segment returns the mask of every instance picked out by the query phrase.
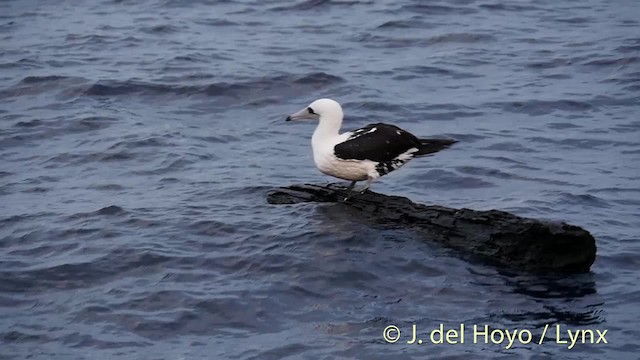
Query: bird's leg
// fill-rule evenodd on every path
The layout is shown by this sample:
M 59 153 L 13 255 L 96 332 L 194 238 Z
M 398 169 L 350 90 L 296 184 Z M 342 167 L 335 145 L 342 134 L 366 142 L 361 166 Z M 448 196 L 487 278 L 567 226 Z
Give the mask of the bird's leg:
M 353 190 L 356 184 L 356 181 L 352 181 L 350 185 L 347 188 L 347 195 L 343 200 L 343 202 L 345 202 L 351 197 L 352 193 Z
M 363 194 L 368 190 L 374 178 L 368 177 L 367 181 L 364 186 L 360 193 Z

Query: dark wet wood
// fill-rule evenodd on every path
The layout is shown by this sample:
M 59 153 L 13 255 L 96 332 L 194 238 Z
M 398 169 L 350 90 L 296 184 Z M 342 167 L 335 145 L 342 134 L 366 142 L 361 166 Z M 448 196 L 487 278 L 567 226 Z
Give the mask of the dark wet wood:
M 417 204 L 404 197 L 390 196 L 368 191 L 363 194 L 357 193 L 344 204 L 360 213 L 370 222 L 392 227 L 411 228 L 423 234 L 426 239 L 437 242 L 497 265 L 516 270 L 540 272 L 577 273 L 588 272 L 595 259 L 596 251 L 595 239 L 589 232 L 579 227 L 560 222 L 553 222 L 520 217 L 503 211 L 494 210 L 484 211 L 450 208 L 441 206 Z M 341 202 L 346 195 L 346 187 L 338 184 L 320 185 L 305 184 L 273 189 L 267 196 L 267 201 L 272 204 L 292 204 L 304 202 Z

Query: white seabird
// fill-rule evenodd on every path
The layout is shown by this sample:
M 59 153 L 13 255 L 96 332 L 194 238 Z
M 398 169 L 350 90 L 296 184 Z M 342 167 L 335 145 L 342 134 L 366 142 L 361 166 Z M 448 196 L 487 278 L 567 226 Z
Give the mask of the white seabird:
M 313 159 L 318 169 L 325 174 L 346 180 L 352 181 L 347 190 L 348 194 L 345 200 L 349 198 L 357 181 L 368 180 L 361 192 L 362 194 L 370 187 L 372 181 L 397 169 L 415 157 L 432 154 L 448 147 L 457 141 L 449 139 L 420 139 L 408 132 L 393 125 L 380 123 L 368 125 L 356 130 L 339 134 L 343 118 L 343 111 L 339 103 L 331 99 L 320 99 L 313 102 L 307 107 L 287 117 L 286 121 L 306 119 L 320 120 L 312 138 Z

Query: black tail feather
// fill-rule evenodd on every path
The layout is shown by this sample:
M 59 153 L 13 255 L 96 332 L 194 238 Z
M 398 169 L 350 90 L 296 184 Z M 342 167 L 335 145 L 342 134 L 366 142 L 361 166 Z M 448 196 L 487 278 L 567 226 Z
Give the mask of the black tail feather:
M 459 141 L 451 139 L 438 139 L 435 138 L 431 139 L 419 139 L 421 146 L 418 152 L 415 153 L 416 156 L 421 156 L 431 154 L 447 148 Z

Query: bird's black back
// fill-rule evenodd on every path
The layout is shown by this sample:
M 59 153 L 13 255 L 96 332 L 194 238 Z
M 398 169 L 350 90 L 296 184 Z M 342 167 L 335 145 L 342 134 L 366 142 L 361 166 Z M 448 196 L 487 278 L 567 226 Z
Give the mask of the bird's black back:
M 420 140 L 413 135 L 393 125 L 380 123 L 368 125 L 360 129 L 354 131 L 352 135 L 344 142 L 336 145 L 334 149 L 335 156 L 342 159 L 369 160 L 380 162 L 387 162 L 392 160 L 412 148 L 420 149 L 421 145 Z

